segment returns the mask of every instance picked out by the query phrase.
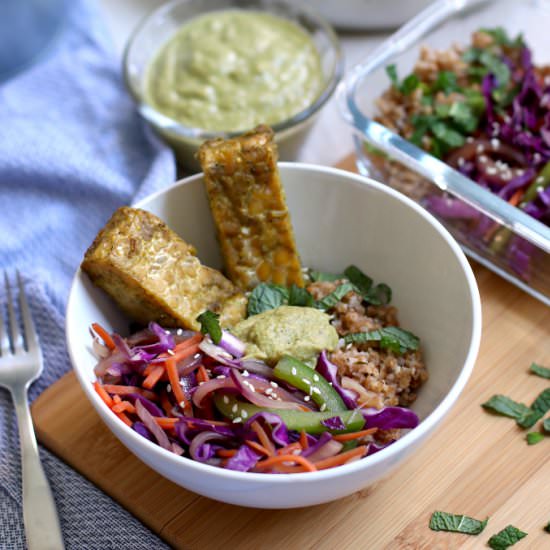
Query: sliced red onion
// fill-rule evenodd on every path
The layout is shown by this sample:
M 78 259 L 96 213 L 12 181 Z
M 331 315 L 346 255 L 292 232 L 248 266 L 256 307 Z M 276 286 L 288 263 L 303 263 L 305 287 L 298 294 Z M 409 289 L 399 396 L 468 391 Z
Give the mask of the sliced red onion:
M 172 447 L 172 452 L 177 455 L 181 457 L 184 453 L 185 452 L 183 448 L 177 443 L 172 441 L 171 443 Z
M 209 338 L 204 338 L 199 345 L 199 349 L 204 353 L 218 362 L 224 365 L 231 366 L 234 360 L 233 356 L 221 347 L 214 344 L 212 342 Z
M 168 437 L 164 431 L 155 421 L 151 414 L 139 400 L 136 400 L 135 406 L 137 415 L 153 435 L 161 447 L 168 450 L 172 450 L 171 444 Z
M 213 440 L 224 441 L 228 441 L 227 437 L 214 432 L 205 431 L 197 434 L 192 440 L 189 449 L 190 456 L 195 460 L 202 462 L 206 461 L 213 457 L 215 452 L 215 447 L 209 444 L 208 442 Z
M 248 419 L 244 426 L 249 431 L 253 422 L 262 420 L 270 426 L 272 441 L 281 446 L 285 446 L 291 443 L 288 429 L 282 419 L 276 413 L 264 412 L 259 412 Z
M 107 358 L 110 354 L 110 350 L 105 345 L 100 343 L 99 339 L 94 335 L 92 343 L 92 347 L 94 352 L 98 358 L 103 359 Z
M 152 416 L 160 417 L 164 417 L 166 416 L 163 410 L 154 403 L 148 399 L 141 395 L 136 393 L 131 393 L 124 396 L 135 405 L 138 400 L 147 410 Z
M 343 449 L 343 444 L 333 439 L 330 433 L 324 431 L 321 435 L 318 441 L 313 445 L 302 451 L 301 455 L 308 458 L 311 461 L 318 461 L 338 454 Z
M 244 359 L 246 360 L 236 361 L 232 366 L 240 370 L 246 370 L 252 373 L 258 374 L 268 379 L 269 380 L 274 379 L 273 368 L 267 365 L 263 362 L 255 359 Z
M 239 390 L 232 378 L 222 378 L 224 379 L 215 378 L 203 383 L 196 388 L 193 394 L 192 400 L 195 405 L 200 408 L 202 407 L 202 403 L 205 397 L 213 392 L 221 389 L 237 391 Z
M 276 409 L 281 409 L 302 410 L 302 405 L 290 394 L 281 388 L 272 388 L 270 384 L 254 378 L 246 378 L 235 369 L 231 369 L 230 375 L 235 385 L 240 392 L 242 396 L 255 405 L 262 407 Z M 272 399 L 263 393 L 271 387 L 270 394 L 281 399 Z
M 356 392 L 358 394 L 357 403 L 362 404 L 368 402 L 371 398 L 365 387 L 361 385 L 358 381 L 349 377 L 343 376 L 341 379 L 341 384 L 343 388 Z
M 236 358 L 239 358 L 243 356 L 246 348 L 246 344 L 239 339 L 228 331 L 223 329 L 222 333 L 222 337 L 218 345 Z
M 187 376 L 196 370 L 201 363 L 201 358 L 200 354 L 194 354 L 196 355 L 189 356 L 184 359 L 177 364 L 177 368 L 178 374 L 181 377 Z

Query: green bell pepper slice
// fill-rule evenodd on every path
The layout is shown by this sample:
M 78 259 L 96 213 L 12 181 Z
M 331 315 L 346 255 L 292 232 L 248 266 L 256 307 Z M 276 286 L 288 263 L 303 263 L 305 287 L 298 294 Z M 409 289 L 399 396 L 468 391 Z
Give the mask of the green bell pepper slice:
M 273 373 L 277 379 L 286 382 L 310 396 L 314 403 L 316 403 L 321 411 L 329 411 L 336 412 L 348 410 L 341 397 L 325 378 L 309 367 L 300 361 L 290 356 L 284 356 L 273 369 Z
M 308 412 L 285 409 L 265 408 L 241 401 L 234 396 L 216 393 L 213 400 L 216 407 L 221 414 L 231 420 L 242 419 L 243 423 L 257 413 L 266 412 L 278 415 L 285 424 L 289 430 L 302 431 L 314 435 L 328 431 L 332 433 L 346 433 L 360 431 L 365 426 L 365 419 L 359 410 L 348 410 L 336 413 L 332 411 L 322 412 Z M 345 430 L 330 430 L 320 422 L 338 415 L 346 427 Z

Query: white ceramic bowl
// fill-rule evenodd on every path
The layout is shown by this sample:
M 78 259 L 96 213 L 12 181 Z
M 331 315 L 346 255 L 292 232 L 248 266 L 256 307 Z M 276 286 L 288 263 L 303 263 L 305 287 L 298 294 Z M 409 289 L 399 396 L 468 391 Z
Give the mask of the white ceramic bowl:
M 126 333 L 127 323 L 114 304 L 79 271 L 74 279 L 67 310 L 67 343 L 74 369 L 86 395 L 109 428 L 124 445 L 153 469 L 174 482 L 194 492 L 225 502 L 260 508 L 288 508 L 318 504 L 346 496 L 367 486 L 390 472 L 397 464 L 410 455 L 432 434 L 439 423 L 449 412 L 469 378 L 478 352 L 481 328 L 480 299 L 475 279 L 466 258 L 451 236 L 438 221 L 408 198 L 372 180 L 346 172 L 320 166 L 280 163 L 280 170 L 303 264 L 322 270 L 337 272 L 353 262 L 376 280 L 391 285 L 402 325 L 420 336 L 430 376 L 413 407 L 422 420 L 420 425 L 391 446 L 374 455 L 344 466 L 312 473 L 274 475 L 236 472 L 206 465 L 175 455 L 148 441 L 120 421 L 103 403 L 92 388 L 94 360 L 87 326 L 96 321 L 108 328 Z M 153 195 L 136 205 L 157 214 L 173 229 L 198 248 L 200 259 L 207 265 L 221 267 L 221 259 L 201 175 L 197 174 Z

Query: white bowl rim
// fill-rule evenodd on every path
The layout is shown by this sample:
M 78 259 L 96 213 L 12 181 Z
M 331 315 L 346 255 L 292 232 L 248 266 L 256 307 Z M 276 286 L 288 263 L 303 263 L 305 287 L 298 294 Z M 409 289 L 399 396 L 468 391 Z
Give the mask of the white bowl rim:
M 296 482 L 308 482 L 313 483 L 338 477 L 345 474 L 351 475 L 365 468 L 373 467 L 386 460 L 397 458 L 401 452 L 427 436 L 452 408 L 465 386 L 473 370 L 480 346 L 482 313 L 480 295 L 474 274 L 461 248 L 448 231 L 436 218 L 411 199 L 388 186 L 374 180 L 346 170 L 314 164 L 287 162 L 278 162 L 283 178 L 285 169 L 296 170 L 311 173 L 325 173 L 339 176 L 376 189 L 394 198 L 412 209 L 423 218 L 437 231 L 454 253 L 466 277 L 472 309 L 472 332 L 470 346 L 460 374 L 447 394 L 435 409 L 415 427 L 394 443 L 374 454 L 341 466 L 318 471 L 288 474 L 271 474 L 235 471 L 202 463 L 183 456 L 179 456 L 142 437 L 130 427 L 121 422 L 119 428 L 126 432 L 126 436 L 134 441 L 137 446 L 146 445 L 157 458 L 164 462 L 170 462 L 175 466 L 187 466 L 189 473 L 204 474 L 236 481 L 285 484 Z M 82 329 L 68 322 L 77 281 L 81 271 L 79 267 L 74 276 L 67 305 L 66 324 L 66 336 L 67 346 L 72 365 L 81 386 L 96 410 L 106 419 L 109 410 L 77 367 L 76 355 L 77 351 L 71 346 L 71 332 Z M 141 208 L 147 203 L 176 188 L 193 182 L 203 177 L 201 172 L 177 181 L 170 185 L 141 199 L 131 206 Z

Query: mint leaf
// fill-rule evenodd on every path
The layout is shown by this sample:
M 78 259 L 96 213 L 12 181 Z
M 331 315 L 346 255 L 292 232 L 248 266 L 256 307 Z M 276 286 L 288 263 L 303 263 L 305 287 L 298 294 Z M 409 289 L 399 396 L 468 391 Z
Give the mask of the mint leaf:
M 399 81 L 397 73 L 397 69 L 395 64 L 391 64 L 391 65 L 386 66 L 385 70 L 393 86 L 397 89 L 399 89 Z
M 430 518 L 429 528 L 435 531 L 441 531 L 454 532 L 473 535 L 477 535 L 483 531 L 487 523 L 489 518 L 482 521 L 463 515 L 457 515 L 439 511 L 435 511 Z
M 331 293 L 326 296 L 315 304 L 317 308 L 324 310 L 328 310 L 332 308 L 347 294 L 352 291 L 357 291 L 356 287 L 350 283 L 345 283 L 340 285 Z
M 522 418 L 518 419 L 517 422 L 522 428 L 530 428 L 550 410 L 550 387 L 542 391 L 532 404 L 530 408 L 530 412 Z
M 523 532 L 512 525 L 508 525 L 507 527 L 502 530 L 498 533 L 494 535 L 489 539 L 488 544 L 493 550 L 505 550 L 523 538 L 527 536 L 527 533 Z
M 466 102 L 454 102 L 450 107 L 449 112 L 449 116 L 464 132 L 471 133 L 477 128 L 479 122 L 478 118 L 474 113 L 471 107 Z
M 414 91 L 420 84 L 420 79 L 416 74 L 412 73 L 406 77 L 403 81 L 400 86 L 400 90 L 404 95 L 408 95 Z
M 220 326 L 219 319 L 219 315 L 209 310 L 206 310 L 195 319 L 201 324 L 201 332 L 204 334 L 209 334 L 214 344 L 218 344 L 222 337 L 222 330 Z
M 543 378 L 550 379 L 550 368 L 547 368 L 542 366 L 535 363 L 530 364 L 530 371 L 538 376 L 542 377 Z
M 307 289 L 298 286 L 294 284 L 290 287 L 289 292 L 288 305 L 294 306 L 307 307 L 313 307 L 315 302 L 313 296 L 309 293 Z
M 355 343 L 363 344 L 361 343 L 379 342 L 381 348 L 388 349 L 397 353 L 401 354 L 409 350 L 417 350 L 420 342 L 419 338 L 410 332 L 397 327 L 390 326 L 380 329 L 367 332 L 349 334 L 343 337 L 346 344 Z
M 518 420 L 528 415 L 531 411 L 526 405 L 516 402 L 508 397 L 503 395 L 498 394 L 493 396 L 487 401 L 480 406 L 495 413 L 499 414 Z
M 253 289 L 249 297 L 247 309 L 248 315 L 249 316 L 255 315 L 281 306 L 288 302 L 289 296 L 289 292 L 285 287 L 269 283 L 261 283 Z
M 344 278 L 344 274 L 335 274 L 319 271 L 313 270 L 309 270 L 308 274 L 311 281 L 314 282 L 327 282 L 325 281 L 332 282 Z
M 545 436 L 542 433 L 538 432 L 530 432 L 526 434 L 526 438 L 528 445 L 533 445 L 538 443 L 543 440 Z
M 447 95 L 453 92 L 458 91 L 462 91 L 457 81 L 457 77 L 455 73 L 450 71 L 440 71 L 437 76 L 436 80 L 432 87 L 432 92 L 443 91 Z
M 550 433 L 550 418 L 548 418 L 543 421 L 543 427 L 546 432 Z
M 373 305 L 386 305 L 390 303 L 392 298 L 392 291 L 390 287 L 384 283 L 380 283 L 372 288 L 367 293 L 363 295 L 364 300 L 369 303 Z
M 460 147 L 465 144 L 465 137 L 460 133 L 454 129 L 448 124 L 440 120 L 439 120 L 430 124 L 430 129 L 436 137 L 446 145 L 452 148 Z
M 353 265 L 352 265 L 344 270 L 344 275 L 359 291 L 363 295 L 367 294 L 371 287 L 373 282 L 371 278 L 364 274 L 360 269 Z

